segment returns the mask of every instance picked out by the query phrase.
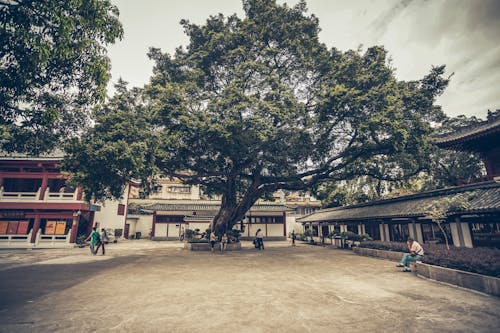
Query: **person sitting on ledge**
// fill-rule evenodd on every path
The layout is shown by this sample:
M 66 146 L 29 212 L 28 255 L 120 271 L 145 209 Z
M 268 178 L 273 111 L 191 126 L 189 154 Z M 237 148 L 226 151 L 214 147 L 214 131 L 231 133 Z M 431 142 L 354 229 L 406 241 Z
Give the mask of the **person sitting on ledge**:
M 404 267 L 403 271 L 407 272 L 411 272 L 410 266 L 410 262 L 413 262 L 421 260 L 424 254 L 424 251 L 421 245 L 412 238 L 408 238 L 407 245 L 407 247 L 410 252 L 411 253 L 405 253 L 402 257 L 401 262 L 396 266 L 399 267 Z

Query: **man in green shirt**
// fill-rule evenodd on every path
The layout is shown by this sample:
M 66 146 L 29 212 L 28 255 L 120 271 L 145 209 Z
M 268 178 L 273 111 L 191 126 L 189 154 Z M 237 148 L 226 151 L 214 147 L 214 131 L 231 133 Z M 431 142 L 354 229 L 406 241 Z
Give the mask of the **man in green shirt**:
M 94 255 L 96 254 L 95 250 L 95 246 L 100 242 L 100 236 L 98 232 L 96 227 L 93 227 L 92 231 L 88 238 L 86 240 L 87 242 L 90 238 L 90 250 L 92 255 Z

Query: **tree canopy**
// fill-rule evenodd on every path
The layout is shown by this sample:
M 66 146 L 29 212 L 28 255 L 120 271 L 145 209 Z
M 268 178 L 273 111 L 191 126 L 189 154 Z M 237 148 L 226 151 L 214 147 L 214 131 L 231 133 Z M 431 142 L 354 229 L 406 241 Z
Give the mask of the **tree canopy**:
M 88 124 L 90 107 L 105 97 L 107 83 L 110 77 L 110 61 L 106 55 L 105 46 L 122 37 L 123 30 L 118 18 L 118 9 L 108 0 L 77 0 L 67 1 L 47 0 L 43 1 L 29 0 L 0 0 L 0 149 L 11 152 L 24 152 L 37 155 L 51 150 L 58 146 L 61 139 L 81 132 L 84 125 Z
M 325 179 L 341 180 L 363 175 L 375 174 L 394 179 L 417 173 L 424 165 L 427 137 L 431 130 L 430 123 L 442 118 L 442 111 L 433 103 L 447 84 L 443 66 L 435 67 L 421 81 L 397 81 L 384 48 L 377 46 L 362 50 L 343 52 L 334 48 L 329 49 L 318 40 L 319 22 L 314 15 L 307 15 L 305 1 L 291 7 L 268 0 L 244 0 L 245 17 L 216 15 L 209 17 L 203 25 L 193 24 L 186 20 L 181 22 L 189 39 L 188 47 L 180 47 L 171 55 L 153 47 L 148 56 L 156 62 L 150 82 L 143 90 L 147 106 L 138 117 L 136 111 L 128 110 L 129 115 L 148 122 L 144 127 L 130 129 L 125 124 L 136 121 L 122 117 L 121 125 L 110 127 L 105 124 L 126 108 L 117 104 L 107 104 L 110 109 L 89 133 L 70 147 L 67 167 L 71 171 L 85 170 L 78 175 L 84 183 L 95 171 L 90 165 L 98 162 L 107 166 L 116 165 L 116 154 L 104 152 L 91 156 L 83 154 L 93 142 L 110 144 L 109 132 L 118 129 L 124 132 L 138 131 L 133 136 L 144 145 L 144 150 L 131 152 L 129 157 L 142 163 L 128 165 L 125 170 L 110 170 L 108 177 L 98 184 L 88 182 L 87 190 L 96 195 L 111 195 L 119 192 L 118 184 L 111 181 L 117 174 L 122 178 L 150 175 L 179 177 L 192 184 L 199 184 L 208 192 L 222 194 L 222 207 L 212 223 L 216 230 L 231 228 L 257 200 L 279 189 L 290 190 L 307 189 Z

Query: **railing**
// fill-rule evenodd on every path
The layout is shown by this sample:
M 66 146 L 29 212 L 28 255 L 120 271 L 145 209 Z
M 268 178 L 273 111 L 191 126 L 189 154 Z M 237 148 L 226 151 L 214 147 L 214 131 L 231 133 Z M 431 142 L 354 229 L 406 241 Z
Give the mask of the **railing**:
M 27 201 L 38 200 L 40 193 L 40 187 L 37 192 L 5 192 L 3 188 L 4 187 L 0 188 L 0 200 L 17 201 Z
M 24 235 L 20 234 L 8 234 L 0 235 L 0 247 L 30 247 L 33 245 L 30 243 L 31 239 L 32 231 L 28 232 L 30 233 Z
M 48 187 L 46 193 L 45 197 L 45 201 L 59 201 L 63 200 L 64 201 L 73 200 L 77 200 L 77 191 L 71 192 L 50 192 L 49 188 Z
M 42 235 L 42 231 L 43 230 L 39 229 L 36 236 L 35 244 L 31 243 L 32 230 L 27 234 L 24 235 L 20 234 L 6 234 L 0 235 L 0 248 L 4 248 L 8 247 L 13 248 L 22 248 L 45 247 L 61 247 L 59 248 L 71 247 L 70 240 L 71 228 L 66 235 Z
M 2 186 L 0 189 L 0 201 L 9 201 L 13 202 L 24 201 L 38 201 L 41 193 L 41 188 L 39 188 L 37 192 L 5 192 Z M 50 192 L 50 188 L 47 188 L 45 194 L 43 201 L 49 202 L 60 201 L 77 201 L 78 191 L 76 190 L 73 192 Z
M 41 229 L 39 229 L 35 243 L 37 247 L 41 247 L 49 245 L 54 247 L 61 246 L 65 247 L 66 246 L 70 244 L 70 242 L 71 228 L 66 235 L 44 235 L 41 233 Z

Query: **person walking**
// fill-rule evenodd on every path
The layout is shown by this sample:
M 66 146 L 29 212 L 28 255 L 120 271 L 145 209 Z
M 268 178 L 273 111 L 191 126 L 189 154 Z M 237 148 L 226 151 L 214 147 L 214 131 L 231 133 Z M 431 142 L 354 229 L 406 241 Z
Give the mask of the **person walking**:
M 101 230 L 100 236 L 100 240 L 95 251 L 96 255 L 98 252 L 100 247 L 102 247 L 102 255 L 105 255 L 105 242 L 109 242 L 109 238 L 105 229 L 103 227 Z
M 292 246 L 296 246 L 295 242 L 296 238 L 296 235 L 293 229 L 292 231 L 291 237 L 292 241 Z
M 100 240 L 100 237 L 96 227 L 94 226 L 91 233 L 87 238 L 86 241 L 90 240 L 90 251 L 92 255 L 95 255 L 96 253 L 95 248 L 96 244 L 98 244 Z
M 227 233 L 224 233 L 221 239 L 221 250 L 222 254 L 226 249 L 227 247 L 228 238 Z
M 403 271 L 407 272 L 411 272 L 410 266 L 409 266 L 411 261 L 412 262 L 418 261 L 422 259 L 424 254 L 424 251 L 421 245 L 412 238 L 408 238 L 407 245 L 407 247 L 409 251 L 409 253 L 405 253 L 402 257 L 401 262 L 396 266 L 399 267 L 404 267 Z
M 214 232 L 215 231 L 211 231 L 210 233 L 210 237 L 211 251 L 213 254 L 215 251 L 215 250 L 216 236 Z
M 260 228 L 259 228 L 256 233 L 256 237 L 257 243 L 259 250 L 264 250 L 263 235 L 263 234 Z

